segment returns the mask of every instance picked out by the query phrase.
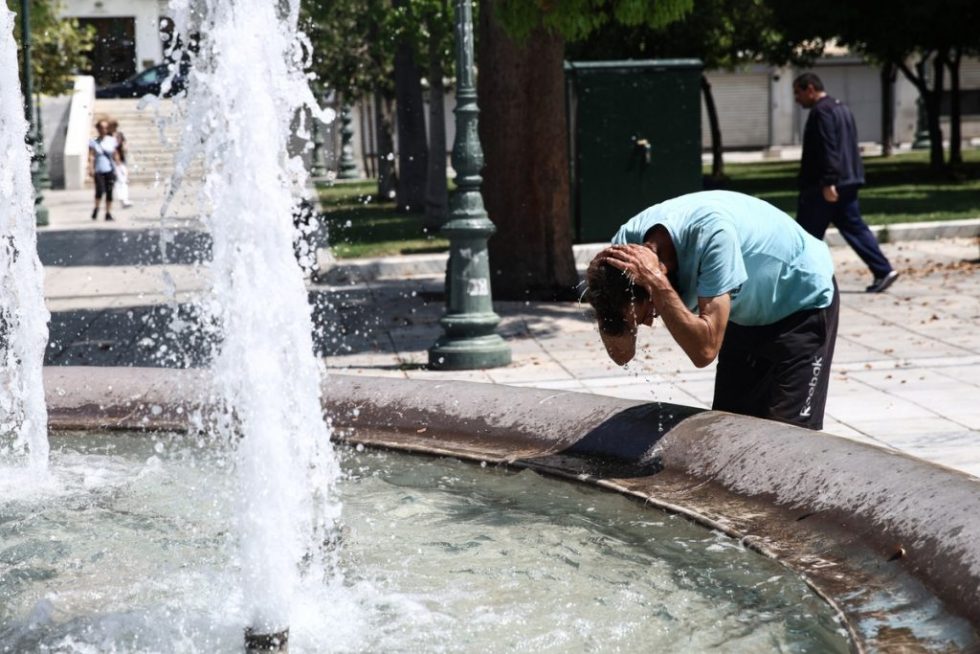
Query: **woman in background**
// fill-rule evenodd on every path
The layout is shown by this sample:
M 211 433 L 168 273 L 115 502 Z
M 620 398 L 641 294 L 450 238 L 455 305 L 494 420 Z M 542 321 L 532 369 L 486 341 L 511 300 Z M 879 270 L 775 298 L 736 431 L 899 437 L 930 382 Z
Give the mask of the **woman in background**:
M 92 220 L 96 221 L 102 197 L 106 197 L 105 210 L 105 221 L 112 221 L 111 208 L 116 178 L 116 170 L 118 163 L 117 142 L 108 132 L 108 122 L 100 119 L 96 124 L 97 137 L 89 141 L 88 173 L 93 178 L 95 185 L 95 205 L 91 215 Z
M 125 136 L 122 132 L 118 130 L 118 121 L 114 119 L 109 121 L 108 126 L 110 136 L 114 137 L 117 143 L 117 152 L 118 154 L 116 168 L 115 193 L 124 209 L 132 205 L 129 197 L 128 180 L 128 170 L 126 164 L 126 157 L 127 153 Z

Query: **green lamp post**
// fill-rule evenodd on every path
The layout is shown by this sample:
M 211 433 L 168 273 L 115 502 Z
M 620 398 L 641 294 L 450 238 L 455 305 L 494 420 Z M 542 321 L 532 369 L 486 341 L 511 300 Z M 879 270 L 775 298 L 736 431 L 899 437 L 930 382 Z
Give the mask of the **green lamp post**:
M 353 153 L 353 134 L 351 110 L 350 105 L 345 101 L 342 105 L 340 114 L 341 130 L 340 128 L 341 144 L 339 163 L 338 179 L 353 179 L 357 178 L 357 168 Z
M 314 178 L 323 178 L 327 173 L 327 168 L 324 153 L 324 126 L 316 116 L 312 116 L 312 141 L 311 164 L 311 176 Z M 318 104 L 322 100 L 323 94 L 318 84 L 316 87 L 316 96 Z
M 321 178 L 325 176 L 327 172 L 327 168 L 323 150 L 324 150 L 323 127 L 318 119 L 314 117 L 312 120 L 312 142 L 313 146 L 311 156 L 311 174 L 313 178 Z
M 451 370 L 483 369 L 508 365 L 511 360 L 511 352 L 504 340 L 494 331 L 500 321 L 492 306 L 487 240 L 495 229 L 485 210 L 480 189 L 482 181 L 483 154 L 478 134 L 478 108 L 474 77 L 472 10 L 470 0 L 455 0 L 455 11 L 457 79 L 455 118 L 456 128 L 452 157 L 456 187 L 449 197 L 449 218 L 440 231 L 450 239 L 450 252 L 446 279 L 447 309 L 440 323 L 445 332 L 429 350 L 429 368 Z
M 47 208 L 43 204 L 43 196 L 41 184 L 41 175 L 42 162 L 35 146 L 41 141 L 42 137 L 38 130 L 34 114 L 33 99 L 33 83 L 31 67 L 31 48 L 30 25 L 29 0 L 21 0 L 22 67 L 22 79 L 25 108 L 25 115 L 28 122 L 27 144 L 32 147 L 31 175 L 35 196 L 35 221 L 37 226 L 45 226 L 49 224 Z
M 38 136 L 36 143 L 34 152 L 38 160 L 40 188 L 47 190 L 51 189 L 52 187 L 44 141 L 44 133 L 42 117 L 40 94 L 35 94 L 36 132 Z

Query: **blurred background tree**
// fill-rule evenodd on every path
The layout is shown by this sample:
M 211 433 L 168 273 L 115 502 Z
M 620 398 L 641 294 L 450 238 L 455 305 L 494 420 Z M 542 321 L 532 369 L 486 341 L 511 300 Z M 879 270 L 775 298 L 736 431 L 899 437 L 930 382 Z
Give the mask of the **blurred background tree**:
M 480 6 L 477 51 L 480 134 L 485 156 L 483 194 L 487 212 L 498 231 L 489 241 L 494 297 L 513 300 L 575 299 L 578 280 L 572 248 L 568 138 L 565 102 L 564 62 L 566 42 L 583 39 L 608 23 L 662 27 L 683 17 L 693 6 L 692 0 L 567 0 L 560 2 L 533 0 L 483 0 Z
M 446 156 L 447 150 L 445 102 L 446 82 L 454 72 L 453 10 L 446 0 L 402 0 L 394 5 L 388 21 L 388 29 L 402 50 L 408 71 L 416 70 L 415 79 L 423 72 L 428 86 L 428 136 L 426 147 L 425 169 L 419 181 L 414 181 L 412 190 L 406 189 L 406 196 L 410 195 L 412 204 L 421 203 L 420 210 L 424 208 L 427 228 L 433 229 L 441 225 L 446 218 L 448 201 Z M 423 140 L 425 123 L 416 114 L 405 118 L 421 127 Z M 409 165 L 415 165 L 420 159 L 419 146 L 410 154 L 413 158 Z
M 54 0 L 29 0 L 31 45 L 31 61 L 34 89 L 36 93 L 52 96 L 63 95 L 72 88 L 74 76 L 89 65 L 86 54 L 94 48 L 95 30 L 89 26 L 81 27 L 76 19 L 60 17 L 61 4 Z M 22 67 L 21 33 L 19 26 L 13 31 L 18 45 L 18 63 Z M 21 0 L 7 0 L 7 8 L 20 16 Z
M 374 100 L 378 163 L 378 197 L 386 199 L 394 196 L 397 183 L 393 156 L 394 150 L 395 100 L 393 72 L 394 47 L 390 37 L 382 28 L 391 5 L 386 0 L 312 0 L 301 4 L 303 27 L 313 46 L 312 70 L 321 93 L 326 88 L 337 94 L 337 105 L 351 104 L 360 99 L 370 97 Z
M 444 0 L 311 0 L 303 4 L 304 27 L 314 46 L 313 71 L 322 85 L 337 92 L 346 103 L 369 97 L 374 99 L 379 171 L 379 198 L 394 198 L 402 211 L 425 212 L 430 226 L 438 226 L 444 218 L 447 192 L 446 141 L 444 105 L 445 80 L 453 71 L 452 12 Z M 423 79 L 428 82 L 430 96 L 428 137 L 424 112 Z M 398 129 L 398 176 L 394 164 L 394 133 Z

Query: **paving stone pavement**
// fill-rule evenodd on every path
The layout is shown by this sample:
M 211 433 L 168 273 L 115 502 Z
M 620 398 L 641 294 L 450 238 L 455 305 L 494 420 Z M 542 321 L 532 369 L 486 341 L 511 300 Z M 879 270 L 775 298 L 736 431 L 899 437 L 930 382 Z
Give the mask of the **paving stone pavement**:
M 863 292 L 871 277 L 849 247 L 832 247 L 842 299 L 839 333 L 824 431 L 908 453 L 980 477 L 980 248 L 976 237 L 890 242 L 882 247 L 902 275 L 889 292 L 874 296 Z M 608 360 L 586 308 L 575 303 L 496 302 L 501 332 L 513 352 L 513 364 L 499 369 L 453 372 L 426 370 L 427 350 L 441 334 L 437 319 L 443 314 L 442 276 L 429 259 L 405 257 L 387 270 L 390 276 L 346 277 L 308 285 L 315 326 L 315 347 L 328 372 L 432 380 L 462 380 L 564 390 L 703 407 L 711 405 L 714 368 L 695 369 L 661 325 L 643 333 L 636 361 L 622 368 Z M 47 365 L 207 366 L 208 338 L 197 330 L 193 299 L 205 288 L 208 240 L 188 209 L 180 207 L 162 230 L 159 217 L 160 188 L 133 189 L 134 208 L 116 210 L 116 223 L 91 222 L 89 192 L 49 191 L 44 198 L 51 212 L 51 226 L 39 229 L 39 250 L 45 269 L 47 302 L 52 315 Z M 588 246 L 578 251 L 587 260 Z

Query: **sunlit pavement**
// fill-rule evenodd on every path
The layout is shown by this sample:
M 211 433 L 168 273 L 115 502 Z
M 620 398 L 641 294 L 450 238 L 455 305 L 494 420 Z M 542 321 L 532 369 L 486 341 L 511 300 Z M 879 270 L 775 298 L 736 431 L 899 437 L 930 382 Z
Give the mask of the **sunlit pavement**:
M 978 239 L 960 237 L 884 244 L 883 249 L 902 276 L 886 294 L 864 294 L 871 275 L 848 247 L 832 247 L 842 296 L 841 319 L 825 425 L 827 432 L 891 448 L 980 476 L 980 272 Z M 437 322 L 444 309 L 441 274 L 432 259 L 405 257 L 388 263 L 387 276 L 344 282 L 329 276 L 308 285 L 316 327 L 315 345 L 329 372 L 435 380 L 464 380 L 566 390 L 705 407 L 711 404 L 714 368 L 695 369 L 660 325 L 643 333 L 637 359 L 627 367 L 616 366 L 606 356 L 585 307 L 572 303 L 496 302 L 501 332 L 511 349 L 514 363 L 502 369 L 453 372 L 426 370 L 427 350 L 442 333 Z M 48 365 L 207 365 L 207 347 L 195 330 L 191 301 L 205 286 L 207 239 L 188 210 L 179 207 L 164 231 L 159 226 L 160 189 L 133 189 L 134 207 L 115 211 L 116 222 L 91 221 L 91 192 L 48 191 L 45 197 L 52 225 L 39 230 L 39 250 L 45 266 L 47 305 L 52 313 Z

